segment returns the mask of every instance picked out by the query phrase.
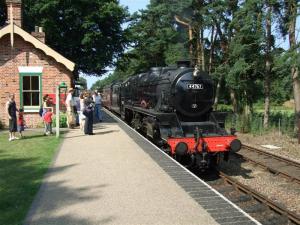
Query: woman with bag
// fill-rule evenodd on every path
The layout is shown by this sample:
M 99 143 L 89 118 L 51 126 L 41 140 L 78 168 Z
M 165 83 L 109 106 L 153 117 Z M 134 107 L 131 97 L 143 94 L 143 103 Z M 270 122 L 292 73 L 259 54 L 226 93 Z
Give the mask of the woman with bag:
M 83 113 L 85 117 L 84 132 L 87 135 L 94 135 L 93 130 L 93 115 L 94 103 L 90 93 L 89 93 L 87 97 L 84 100 L 84 108 Z
M 85 93 L 83 92 L 82 92 L 79 97 L 80 101 L 80 107 L 79 118 L 80 130 L 82 131 L 84 130 L 85 118 L 86 118 L 84 114 L 83 113 L 83 112 L 85 108 L 84 101 L 85 97 Z

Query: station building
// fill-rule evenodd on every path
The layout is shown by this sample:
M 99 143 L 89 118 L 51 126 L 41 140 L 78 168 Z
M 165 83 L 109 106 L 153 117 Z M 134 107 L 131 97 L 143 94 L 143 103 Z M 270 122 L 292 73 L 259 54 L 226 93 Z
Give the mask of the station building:
M 45 34 L 41 27 L 36 27 L 35 32 L 29 33 L 22 29 L 22 0 L 6 0 L 8 20 L 5 26 L 0 29 L 0 122 L 7 126 L 8 120 L 5 110 L 5 105 L 8 99 L 9 93 L 14 93 L 17 107 L 23 107 L 27 127 L 35 127 L 41 124 L 41 119 L 38 112 L 42 103 L 42 97 L 48 93 L 51 97 L 55 97 L 55 91 L 57 86 L 63 82 L 69 87 L 73 87 L 75 77 L 74 72 L 75 64 L 45 44 Z M 56 103 L 54 98 L 53 103 Z

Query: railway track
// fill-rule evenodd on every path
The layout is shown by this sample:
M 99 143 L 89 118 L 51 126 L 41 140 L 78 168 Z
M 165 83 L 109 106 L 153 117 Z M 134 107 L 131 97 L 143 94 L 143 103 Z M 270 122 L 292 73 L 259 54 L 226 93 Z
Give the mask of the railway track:
M 294 161 L 262 150 L 246 145 L 243 145 L 241 150 L 237 153 L 235 154 L 239 157 L 254 164 L 258 165 L 263 168 L 267 170 L 273 174 L 283 176 L 292 182 L 296 182 L 300 185 L 300 163 Z
M 215 179 L 210 181 L 204 178 L 209 185 L 210 185 L 240 207 L 246 212 L 265 225 L 300 225 L 300 216 L 288 210 L 283 206 L 269 199 L 265 196 L 245 185 L 239 182 L 233 178 L 223 172 L 219 171 L 218 172 L 219 179 Z

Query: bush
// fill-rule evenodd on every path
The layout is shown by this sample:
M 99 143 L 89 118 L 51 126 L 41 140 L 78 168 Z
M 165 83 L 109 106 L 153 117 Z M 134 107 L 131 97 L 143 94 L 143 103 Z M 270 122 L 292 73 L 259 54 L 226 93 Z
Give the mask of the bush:
M 4 127 L 4 126 L 0 120 L 0 129 L 1 131 Z
M 283 134 L 286 134 L 290 136 L 294 136 L 295 135 L 294 126 L 295 118 L 295 114 L 291 112 L 280 111 L 270 112 L 269 123 L 269 127 L 268 129 L 264 129 L 263 124 L 263 112 L 256 112 L 251 115 L 249 121 L 245 121 L 245 117 L 244 119 L 243 116 L 239 115 L 230 114 L 226 120 L 226 128 L 235 127 L 238 131 L 243 132 L 249 132 L 255 134 L 262 134 L 266 132 L 273 131 L 277 131 Z M 244 130 L 244 128 L 249 126 L 249 129 Z M 246 126 L 244 125 L 248 122 L 250 123 L 245 125 L 248 125 Z
M 67 117 L 65 113 L 60 113 L 60 128 L 66 128 L 67 126 Z M 52 126 L 55 127 L 56 127 L 56 119 L 54 115 L 53 119 L 53 123 Z
M 217 111 L 224 112 L 232 112 L 232 106 L 231 105 L 219 104 L 218 103 L 217 110 Z

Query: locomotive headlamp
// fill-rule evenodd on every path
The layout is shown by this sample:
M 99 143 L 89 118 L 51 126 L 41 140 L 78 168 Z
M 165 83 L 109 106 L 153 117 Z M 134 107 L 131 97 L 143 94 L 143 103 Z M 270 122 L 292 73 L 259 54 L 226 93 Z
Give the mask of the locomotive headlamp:
M 187 144 L 183 142 L 179 142 L 176 146 L 175 149 L 176 155 L 183 156 L 187 153 L 188 149 L 188 148 Z
M 241 144 L 240 140 L 236 139 L 235 139 L 230 143 L 230 147 L 231 151 L 236 152 L 238 152 L 241 148 Z

